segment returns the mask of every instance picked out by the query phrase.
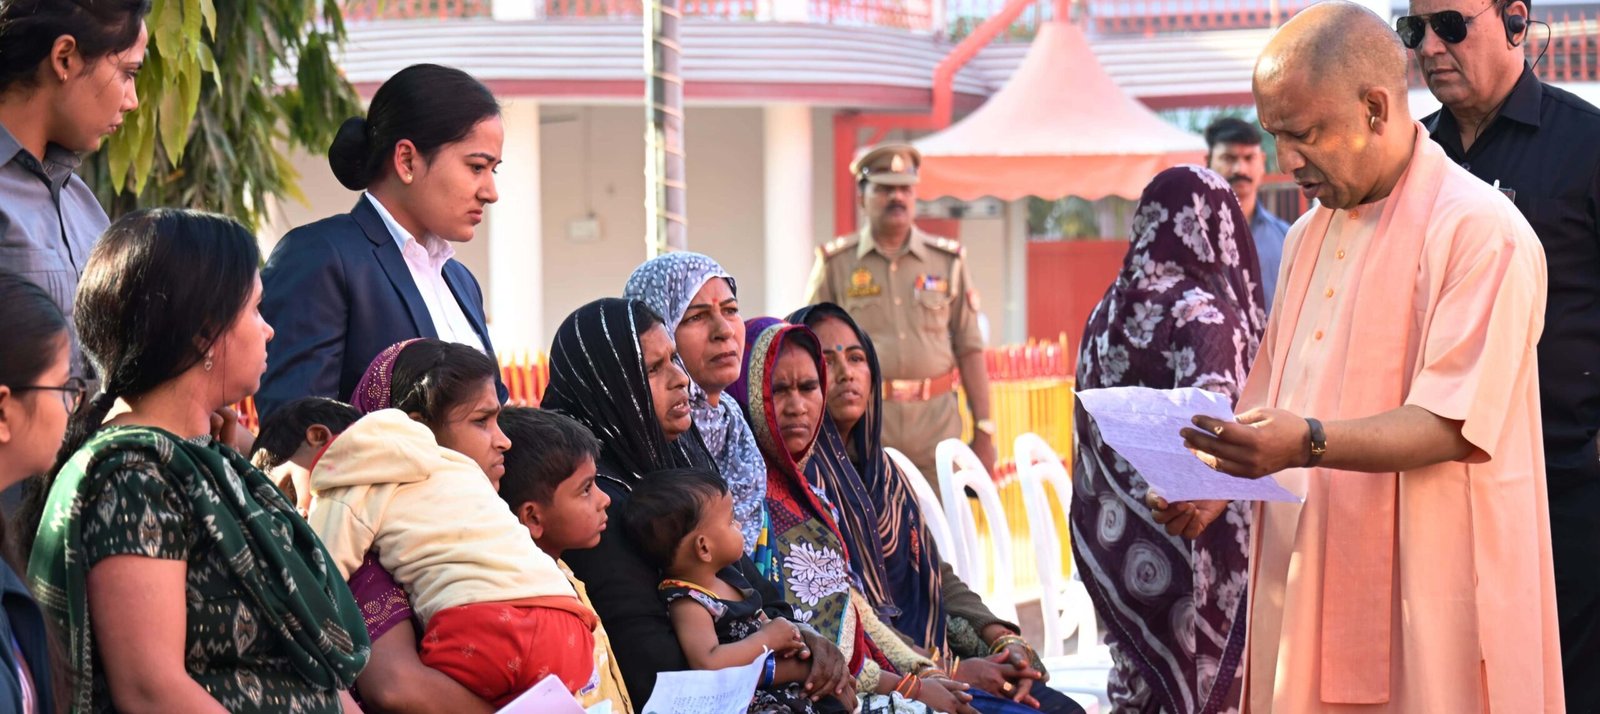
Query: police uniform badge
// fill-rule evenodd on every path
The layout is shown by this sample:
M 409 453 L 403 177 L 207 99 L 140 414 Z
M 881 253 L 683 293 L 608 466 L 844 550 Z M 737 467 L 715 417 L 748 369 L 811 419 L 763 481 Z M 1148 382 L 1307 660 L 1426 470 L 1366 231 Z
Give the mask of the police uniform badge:
M 875 282 L 871 273 L 868 269 L 862 267 L 857 269 L 852 273 L 847 294 L 849 298 L 873 297 L 882 294 L 882 287 Z
M 923 293 L 929 292 L 934 293 L 948 293 L 950 288 L 948 280 L 943 276 L 928 274 L 922 274 L 917 276 L 914 286 L 917 291 Z

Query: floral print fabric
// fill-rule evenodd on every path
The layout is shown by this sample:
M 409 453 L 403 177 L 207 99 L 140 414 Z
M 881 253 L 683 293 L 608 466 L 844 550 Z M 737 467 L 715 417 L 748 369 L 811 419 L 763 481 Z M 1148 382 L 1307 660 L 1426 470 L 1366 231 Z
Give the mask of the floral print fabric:
M 1073 551 L 1100 618 L 1106 623 L 1114 662 L 1108 689 L 1117 712 L 1234 712 L 1239 706 L 1238 655 L 1244 636 L 1243 612 L 1249 544 L 1249 504 L 1235 503 L 1194 542 L 1169 535 L 1153 521 L 1145 501 L 1149 488 L 1143 477 L 1102 441 L 1094 423 L 1080 407 L 1076 412 L 1071 526 Z M 1264 298 L 1255 247 L 1236 199 L 1223 177 L 1198 166 L 1180 166 L 1160 173 L 1145 190 L 1132 225 L 1132 240 L 1121 272 L 1092 314 L 1081 343 L 1076 388 L 1135 386 L 1158 388 L 1199 387 L 1237 399 L 1265 327 Z

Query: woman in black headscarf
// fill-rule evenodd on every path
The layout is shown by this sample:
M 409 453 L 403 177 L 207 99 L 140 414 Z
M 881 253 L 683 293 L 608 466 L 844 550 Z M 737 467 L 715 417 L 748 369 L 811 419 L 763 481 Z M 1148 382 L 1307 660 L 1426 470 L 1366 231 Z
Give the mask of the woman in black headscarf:
M 654 472 L 681 467 L 718 470 L 693 425 L 689 409 L 688 380 L 660 317 L 639 301 L 608 298 L 588 303 L 569 316 L 558 329 L 551 348 L 550 379 L 541 407 L 565 413 L 587 426 L 602 444 L 597 483 L 612 500 L 607 513 L 618 526 L 634 484 Z M 658 672 L 689 669 L 667 614 L 655 593 L 660 577 L 620 526 L 606 529 L 595 549 L 568 552 L 562 557 L 587 588 L 592 604 L 617 647 L 616 656 L 632 701 L 648 702 Z M 811 653 L 812 673 L 806 684 L 807 692 L 819 697 L 843 691 L 848 679 L 843 658 L 832 643 L 808 631 L 804 635 Z M 746 558 L 739 565 L 761 593 L 769 616 L 793 619 L 792 610 Z

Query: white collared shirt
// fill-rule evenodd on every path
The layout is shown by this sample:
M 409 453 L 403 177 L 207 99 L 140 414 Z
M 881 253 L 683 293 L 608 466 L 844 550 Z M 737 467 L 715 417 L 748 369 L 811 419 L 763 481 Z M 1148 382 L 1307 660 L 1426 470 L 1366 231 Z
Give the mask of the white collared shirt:
M 369 193 L 364 193 L 386 225 L 400 248 L 404 260 L 426 307 L 439 339 L 469 346 L 485 352 L 484 345 L 443 276 L 443 267 L 455 254 L 453 247 L 449 242 L 431 235 L 419 240 L 397 223 L 381 202 Z

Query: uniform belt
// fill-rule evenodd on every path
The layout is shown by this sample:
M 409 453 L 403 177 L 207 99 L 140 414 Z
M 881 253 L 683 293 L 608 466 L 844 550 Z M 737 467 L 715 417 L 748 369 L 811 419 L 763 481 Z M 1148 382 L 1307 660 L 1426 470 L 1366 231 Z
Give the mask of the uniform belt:
M 884 399 L 894 402 L 905 402 L 926 401 L 953 392 L 960 383 L 960 373 L 957 368 L 947 374 L 931 378 L 918 380 L 884 380 Z

